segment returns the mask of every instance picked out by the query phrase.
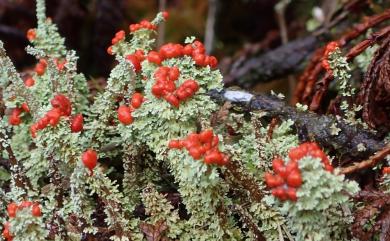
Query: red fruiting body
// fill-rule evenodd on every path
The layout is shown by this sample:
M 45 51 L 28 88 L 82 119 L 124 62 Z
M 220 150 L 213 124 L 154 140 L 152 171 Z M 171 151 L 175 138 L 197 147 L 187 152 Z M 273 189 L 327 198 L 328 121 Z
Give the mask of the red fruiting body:
M 9 241 L 12 241 L 13 237 L 12 236 L 9 229 L 10 228 L 10 224 L 11 223 L 7 222 L 4 224 L 4 228 L 2 233 L 3 237 Z
M 93 169 L 96 167 L 98 156 L 95 150 L 90 149 L 86 151 L 82 154 L 82 161 L 85 167 L 86 167 L 91 171 L 91 175 L 93 173 Z
M 194 80 L 187 80 L 181 85 L 184 85 L 182 86 L 190 89 L 194 92 L 198 91 L 199 90 L 199 86 L 197 82 Z
M 35 68 L 35 72 L 40 76 L 44 74 L 47 66 L 47 63 L 45 59 L 40 59 Z
M 51 105 L 55 108 L 59 108 L 60 111 L 62 116 L 69 116 L 71 113 L 71 103 L 69 99 L 64 95 L 60 94 L 57 94 L 51 101 Z
M 286 191 L 286 195 L 287 193 L 288 199 L 289 199 L 295 202 L 296 201 L 297 201 L 296 189 L 294 188 L 288 188 Z
M 141 70 L 141 66 L 140 62 L 139 62 L 137 57 L 134 55 L 129 55 L 125 57 L 127 58 L 126 59 L 130 61 L 132 64 L 136 73 L 140 71 Z
M 217 61 L 216 57 L 212 56 L 210 56 L 209 61 L 208 65 L 209 64 L 211 68 L 216 68 L 218 64 L 218 59 Z
M 302 184 L 302 178 L 300 172 L 297 170 L 295 170 L 288 174 L 287 181 L 288 186 L 298 188 L 296 187 L 300 187 Z
M 21 107 L 24 112 L 30 112 L 30 110 L 27 104 L 28 103 L 22 103 Z
M 25 86 L 27 87 L 31 87 L 35 85 L 35 80 L 31 77 L 27 78 L 24 82 Z
M 174 95 L 170 94 L 169 94 L 165 96 L 164 95 L 164 99 L 173 106 L 177 108 L 179 107 L 180 103 L 179 99 Z
M 158 28 L 150 22 L 146 20 L 143 20 L 139 23 L 133 24 L 132 23 L 129 27 L 130 32 L 135 32 L 141 29 L 157 30 L 156 29 Z
M 339 46 L 338 42 L 334 41 L 330 42 L 326 45 L 326 46 L 324 54 L 327 58 L 330 53 L 335 51 Z
M 158 65 L 161 65 L 162 59 L 159 54 L 159 53 L 155 51 L 151 51 L 148 53 L 147 60 L 150 62 L 154 63 Z
M 277 187 L 271 191 L 272 195 L 278 198 L 283 201 L 287 199 L 288 197 L 286 191 L 287 190 L 283 187 Z
M 200 150 L 198 149 L 200 148 L 192 147 L 194 148 L 190 148 L 188 151 L 191 156 L 196 160 L 200 159 L 202 156 L 202 154 Z M 206 157 L 205 159 L 205 163 L 210 164 L 212 163 L 212 161 L 208 162 L 206 162 Z
M 322 163 L 324 164 L 324 168 L 328 171 L 333 171 L 333 167 L 331 165 L 330 161 L 327 156 L 320 148 L 316 143 L 312 142 L 305 142 L 307 143 L 303 143 L 297 147 L 295 147 L 291 149 L 290 150 L 288 155 L 289 155 L 290 160 L 297 161 L 306 156 L 310 156 L 314 158 L 318 158 L 321 159 Z
M 322 62 L 321 61 L 322 66 L 326 71 L 331 72 L 332 72 L 329 62 L 328 63 L 329 54 L 335 51 L 339 46 L 338 42 L 334 41 L 330 42 L 329 42 L 325 48 L 325 49 Z
M 125 31 L 123 30 L 118 31 L 115 35 L 115 36 L 112 40 L 112 44 L 114 45 L 125 38 Z
M 179 78 L 180 74 L 180 72 L 178 68 L 177 67 L 174 67 L 170 68 L 168 75 L 170 81 L 175 81 Z
M 171 140 L 168 145 L 169 149 L 181 149 L 183 146 L 181 141 L 179 140 Z
M 180 107 L 180 102 L 184 101 L 195 94 L 195 92 L 199 90 L 199 84 L 194 80 L 186 80 L 182 85 L 177 88 L 176 87 L 175 81 L 179 78 L 180 74 L 180 70 L 176 67 L 170 67 L 162 66 L 157 69 L 154 75 L 156 81 L 152 88 L 152 94 L 159 98 L 163 97 L 168 102 L 175 107 Z
M 298 164 L 299 163 L 295 161 L 291 161 L 291 160 L 286 164 L 285 171 L 286 173 L 290 173 L 294 171 L 299 169 Z
M 15 108 L 13 109 L 8 121 L 10 125 L 19 125 L 21 122 L 20 114 L 22 113 L 22 109 L 20 108 Z
M 180 149 L 185 147 L 191 156 L 196 160 L 203 158 L 204 163 L 207 164 L 225 165 L 229 163 L 229 158 L 218 150 L 218 138 L 215 137 L 212 130 L 207 130 L 198 134 L 194 133 L 188 135 L 186 139 L 181 141 L 179 140 L 173 140 L 169 142 L 168 147 L 171 149 Z M 217 143 L 212 144 L 217 140 Z
M 137 58 L 139 61 L 140 62 L 142 62 L 145 58 L 143 50 L 136 50 L 134 53 L 134 54 Z
M 329 63 L 327 59 L 323 59 L 321 63 L 322 66 L 325 70 L 329 72 L 330 70 L 331 72 L 331 68 Z
M 284 184 L 284 181 L 282 177 L 278 175 L 272 175 L 272 174 L 267 172 L 266 174 L 265 172 L 265 181 L 267 185 L 267 186 L 271 188 L 280 186 Z
M 193 51 L 193 48 L 191 44 L 186 45 L 183 49 L 183 54 L 186 55 L 187 55 L 191 56 Z
M 110 46 L 107 48 L 107 52 L 109 55 L 113 55 L 114 54 L 112 48 L 112 46 Z
M 325 164 L 325 165 L 324 169 L 329 172 L 333 172 L 334 169 L 332 165 L 330 164 Z
M 10 116 L 8 121 L 10 125 L 14 125 L 15 126 L 21 124 L 21 120 L 20 117 L 16 116 Z
M 41 209 L 39 205 L 40 204 L 34 204 L 32 207 L 32 215 L 36 217 L 40 217 L 41 215 Z
M 134 93 L 132 97 L 131 102 L 132 107 L 136 109 L 140 107 L 144 99 L 143 95 L 141 93 L 135 92 L 137 93 Z
M 58 108 L 54 108 L 52 109 L 46 113 L 46 117 L 47 116 L 49 120 L 49 124 L 54 127 L 55 126 L 59 123 L 61 115 L 61 110 Z
M 22 209 L 31 207 L 33 204 L 31 201 L 22 201 L 18 208 L 19 210 L 23 210 Z
M 118 119 L 122 124 L 127 125 L 131 124 L 133 122 L 133 118 L 131 114 L 131 109 L 127 106 L 123 105 L 118 108 L 117 113 Z
M 206 65 L 205 64 L 205 57 L 207 57 L 203 54 L 197 54 L 193 56 L 193 59 L 197 65 L 202 66 Z
M 213 163 L 221 165 L 219 164 L 221 164 L 223 160 L 223 156 L 221 152 L 217 149 L 214 149 L 205 154 L 204 161 L 206 164 Z
M 30 42 L 34 40 L 36 37 L 36 33 L 35 29 L 29 29 L 27 32 L 27 38 Z
M 66 63 L 67 63 L 66 60 L 61 61 L 57 59 L 54 60 L 57 67 L 57 70 L 61 72 L 64 68 Z
M 7 212 L 9 217 L 12 218 L 16 216 L 16 213 L 18 209 L 18 205 L 15 203 L 11 203 L 7 205 Z
M 51 101 L 51 104 L 53 108 L 50 110 L 40 119 L 34 124 L 30 127 L 30 132 L 32 137 L 35 138 L 36 136 L 36 132 L 45 128 L 50 124 L 50 125 L 54 127 L 55 126 L 59 123 L 61 116 L 69 116 L 71 113 L 71 103 L 69 99 L 65 96 L 61 94 L 57 94 Z
M 131 54 L 126 56 L 126 59 L 131 62 L 134 68 L 134 71 L 137 73 L 141 71 L 142 65 L 141 67 L 141 62 L 143 59 L 142 60 L 140 55 L 132 54 Z
M 163 11 L 165 12 L 162 12 L 162 15 L 165 20 L 167 20 L 169 17 L 169 13 L 167 11 Z
M 34 125 L 30 126 L 30 133 L 32 137 L 32 138 L 36 138 L 36 134 L 37 130 L 36 124 L 32 124 Z
M 178 57 L 180 56 L 182 52 L 181 53 L 181 48 L 172 43 L 169 43 L 162 46 L 161 47 L 159 51 L 160 56 L 165 59 L 168 58 L 173 58 Z
M 390 174 L 390 167 L 383 167 L 382 172 L 384 174 Z
M 71 121 L 71 132 L 75 133 L 79 132 L 83 130 L 83 118 L 82 114 L 78 114 L 74 116 L 73 117 Z
M 206 130 L 202 132 L 199 135 L 199 140 L 204 143 L 212 142 L 212 141 L 214 134 L 212 130 Z
M 276 172 L 278 172 L 279 169 L 284 168 L 284 161 L 281 159 L 277 158 L 273 160 L 272 163 L 273 170 Z

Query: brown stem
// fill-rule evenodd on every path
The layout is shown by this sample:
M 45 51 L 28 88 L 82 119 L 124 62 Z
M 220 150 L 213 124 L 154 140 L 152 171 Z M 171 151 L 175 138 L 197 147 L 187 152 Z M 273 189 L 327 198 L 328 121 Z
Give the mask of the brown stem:
M 376 165 L 380 162 L 384 160 L 385 160 L 386 156 L 390 154 L 390 145 L 387 145 L 387 146 L 373 155 L 367 160 L 360 162 L 356 163 L 353 165 L 346 167 L 342 168 L 340 172 L 342 174 L 349 174 L 355 172 L 372 167 Z
M 362 53 L 365 49 L 371 46 L 382 39 L 390 34 L 390 26 L 384 28 L 379 31 L 372 34 L 365 40 L 362 41 L 349 50 L 350 51 L 346 54 L 346 58 L 348 62 L 352 61 L 355 57 Z M 321 104 L 323 98 L 327 90 L 330 83 L 333 79 L 332 75 L 328 73 L 326 73 L 324 77 L 317 83 L 317 86 L 319 86 L 319 88 L 314 95 L 310 105 L 310 110 L 314 111 L 318 110 Z
M 306 104 L 310 104 L 310 97 L 314 91 L 315 83 L 318 75 L 322 72 L 322 68 L 321 63 L 322 57 L 320 54 L 323 50 L 319 49 L 313 56 L 311 61 L 301 76 L 298 85 L 297 89 L 295 93 L 295 100 L 300 101 Z M 388 9 L 383 12 L 379 14 L 369 17 L 365 18 L 362 23 L 355 25 L 351 30 L 347 32 L 340 38 L 337 41 L 340 47 L 344 46 L 349 42 L 367 31 L 368 29 L 373 27 L 386 20 L 390 19 L 390 9 Z M 323 96 L 326 91 L 328 86 L 332 79 L 327 73 L 318 83 L 319 89 L 311 101 L 311 110 L 317 110 L 319 107 Z M 357 49 L 352 48 L 354 54 Z M 303 88 L 306 87 L 304 92 L 302 93 Z M 351 56 L 351 58 L 358 56 L 356 54 L 355 56 Z M 315 67 L 312 66 L 315 62 Z M 371 42 L 372 45 L 375 42 Z
M 225 166 L 230 173 L 238 182 L 241 185 L 248 191 L 253 201 L 260 202 L 262 199 L 263 195 L 255 179 L 253 178 L 249 175 L 243 175 L 243 174 L 240 169 L 242 169 L 239 163 L 235 161 L 231 161 Z
M 17 171 L 16 171 L 14 176 L 13 174 L 14 181 L 16 186 L 21 188 L 25 190 L 27 192 L 28 189 L 32 190 L 33 189 L 31 184 L 29 180 L 24 174 L 19 171 Z M 9 144 L 4 148 L 7 153 L 9 158 L 9 162 L 14 169 L 15 170 L 19 170 L 21 167 L 18 161 L 15 156 L 12 148 Z M 4 135 L 0 134 L 0 139 L 5 139 Z M 0 149 L 1 151 L 1 147 Z

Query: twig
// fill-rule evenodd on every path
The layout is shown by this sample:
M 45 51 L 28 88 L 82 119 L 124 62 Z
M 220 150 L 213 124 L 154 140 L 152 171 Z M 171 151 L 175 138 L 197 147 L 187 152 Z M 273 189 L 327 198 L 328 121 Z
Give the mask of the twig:
M 360 162 L 356 163 L 353 165 L 347 167 L 341 168 L 340 174 L 349 174 L 355 172 L 372 167 L 376 165 L 380 162 L 384 160 L 385 160 L 386 156 L 390 154 L 390 145 L 387 145 L 386 147 L 376 153 L 367 160 Z
M 158 28 L 157 45 L 158 47 L 162 46 L 165 40 L 165 21 L 163 21 L 163 22 L 159 24 Z M 159 0 L 159 11 L 161 12 L 166 11 L 166 0 Z
M 288 39 L 288 35 L 287 26 L 285 18 L 285 11 L 288 5 L 291 1 L 292 0 L 282 0 L 277 4 L 275 5 L 275 9 L 279 26 L 280 30 L 281 39 L 283 44 L 287 44 L 289 40 Z M 293 96 L 294 89 L 296 84 L 296 81 L 293 75 L 289 75 L 288 78 L 289 92 L 288 92 L 290 99 L 292 95 Z
M 322 71 L 321 62 L 322 58 L 322 54 L 324 50 L 323 47 L 316 51 L 316 54 L 312 56 L 311 64 L 308 65 L 302 75 L 299 79 L 298 87 L 295 93 L 295 100 L 303 103 L 312 105 L 311 110 L 317 110 L 319 107 L 319 103 L 322 99 L 323 94 L 325 94 L 321 92 L 326 92 L 329 83 L 332 79 L 330 75 L 326 74 L 324 78 L 323 78 L 318 82 L 317 86 L 319 86 L 319 92 L 311 101 L 310 97 L 314 91 L 314 87 L 318 76 Z M 364 33 L 369 29 L 381 23 L 386 20 L 390 19 L 390 9 L 388 9 L 383 12 L 379 14 L 369 17 L 365 18 L 362 23 L 355 25 L 352 29 L 341 36 L 337 41 L 340 47 L 344 46 L 349 42 Z M 304 77 L 311 76 L 308 78 L 302 78 Z M 303 88 L 305 90 L 302 92 Z
M 208 0 L 208 12 L 206 25 L 205 34 L 205 45 L 206 53 L 209 54 L 212 52 L 214 44 L 215 29 L 215 24 L 216 16 L 218 5 L 218 0 Z
M 350 51 L 346 54 L 346 58 L 348 62 L 352 61 L 355 57 L 362 53 L 365 49 L 372 45 L 381 40 L 390 34 L 390 26 L 388 26 L 375 33 L 371 34 L 367 39 L 362 41 L 349 50 Z M 315 93 L 310 104 L 310 110 L 314 111 L 318 110 L 321 104 L 323 98 L 327 90 L 330 83 L 333 79 L 333 75 L 326 73 L 324 77 L 317 83 L 318 89 Z M 390 14 L 390 10 L 389 13 Z

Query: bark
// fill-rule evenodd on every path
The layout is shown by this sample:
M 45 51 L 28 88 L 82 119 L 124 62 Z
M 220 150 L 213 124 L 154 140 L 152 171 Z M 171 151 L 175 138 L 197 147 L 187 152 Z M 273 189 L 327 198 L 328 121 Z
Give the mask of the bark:
M 308 111 L 304 112 L 297 111 L 294 107 L 289 106 L 283 101 L 274 96 L 260 95 L 254 95 L 247 92 L 229 90 L 217 91 L 213 90 L 209 94 L 216 102 L 231 102 L 231 104 L 241 106 L 244 111 L 264 111 L 273 117 L 278 117 L 285 120 L 290 119 L 294 121 L 298 130 L 302 133 L 306 133 L 303 138 L 315 141 L 321 145 L 334 151 L 344 158 L 364 159 L 376 152 L 384 148 L 385 143 L 370 132 L 365 130 L 360 126 L 348 124 L 341 119 L 327 115 L 319 115 L 313 112 Z M 339 129 L 337 134 L 334 133 L 334 127 Z M 363 145 L 365 149 L 362 151 L 360 147 Z

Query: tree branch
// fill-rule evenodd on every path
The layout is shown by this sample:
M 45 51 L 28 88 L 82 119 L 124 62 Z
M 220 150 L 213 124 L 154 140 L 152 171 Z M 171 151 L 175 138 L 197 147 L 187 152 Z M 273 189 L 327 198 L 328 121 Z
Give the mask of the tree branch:
M 390 154 L 390 145 L 387 145 L 387 146 L 378 152 L 373 155 L 367 160 L 363 161 L 347 167 L 342 168 L 340 172 L 342 174 L 348 174 L 359 171 L 365 169 L 373 167 L 383 160 L 385 160 L 386 156 Z

